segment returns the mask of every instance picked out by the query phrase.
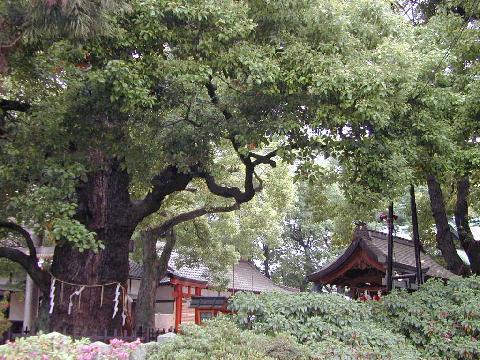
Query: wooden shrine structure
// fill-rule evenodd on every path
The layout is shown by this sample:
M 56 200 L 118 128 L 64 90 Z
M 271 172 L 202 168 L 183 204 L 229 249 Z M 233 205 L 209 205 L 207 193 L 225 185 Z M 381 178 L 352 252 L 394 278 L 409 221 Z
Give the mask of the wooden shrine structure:
M 352 242 L 344 252 L 334 261 L 325 265 L 319 270 L 307 276 L 308 280 L 314 283 L 318 289 L 325 285 L 334 285 L 342 289 L 347 288 L 349 296 L 356 299 L 367 291 L 372 297 L 378 291 L 389 292 L 387 281 L 389 250 L 391 248 L 392 287 L 403 288 L 415 291 L 418 287 L 418 283 L 422 283 L 427 278 L 434 278 L 449 279 L 455 275 L 437 263 L 420 249 L 419 258 L 421 265 L 421 282 L 415 281 L 417 268 L 414 241 L 392 235 L 390 240 L 393 246 L 389 246 L 389 235 L 381 232 L 368 229 L 366 225 L 358 225 L 353 235 Z

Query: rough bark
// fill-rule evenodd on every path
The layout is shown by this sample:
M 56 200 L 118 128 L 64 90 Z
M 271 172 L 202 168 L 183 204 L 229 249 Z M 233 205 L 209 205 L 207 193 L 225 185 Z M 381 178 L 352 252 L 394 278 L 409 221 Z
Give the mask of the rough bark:
M 454 236 L 450 229 L 442 191 L 440 185 L 435 176 L 431 175 L 427 177 L 427 182 L 431 208 L 432 214 L 435 220 L 436 232 L 436 238 L 437 246 L 440 250 L 449 270 L 458 275 L 466 275 L 469 271 L 457 253 L 454 241 Z
M 34 330 L 37 334 L 40 331 L 45 332 L 43 333 L 49 332 L 50 327 L 49 304 L 48 292 L 45 292 L 42 298 L 40 305 L 38 309 L 38 313 L 37 317 L 34 322 Z
M 232 205 L 220 207 L 203 207 L 183 213 L 177 215 L 167 220 L 158 226 L 147 230 L 142 234 L 143 254 L 143 277 L 140 286 L 135 314 L 135 324 L 136 328 L 142 327 L 144 330 L 153 327 L 154 323 L 156 287 L 159 280 L 166 276 L 168 268 L 168 264 L 176 243 L 176 237 L 174 231 L 174 227 L 179 224 L 199 217 L 207 214 L 233 211 L 239 209 L 240 204 L 236 202 Z M 159 258 L 155 247 L 157 242 L 161 237 L 166 238 L 165 245 Z
M 97 239 L 104 243 L 105 248 L 97 253 L 90 251 L 80 252 L 70 244 L 64 244 L 55 248 L 53 262 L 51 270 L 53 275 L 63 281 L 75 284 L 89 284 L 93 285 L 111 283 L 115 284 L 103 287 L 103 301 L 101 301 L 102 287 L 86 288 L 81 295 L 80 301 L 78 296 L 74 296 L 74 305 L 70 315 L 68 315 L 69 296 L 80 287 L 64 284 L 63 291 L 60 283 L 56 284 L 54 312 L 51 316 L 51 330 L 80 334 L 94 334 L 102 332 L 106 329 L 110 332 L 122 329 L 121 311 L 124 303 L 120 300 L 119 311 L 112 320 L 116 283 L 119 283 L 126 288 L 128 276 L 128 245 L 136 224 L 129 216 L 130 197 L 128 192 L 129 180 L 128 175 L 125 170 L 121 170 L 117 161 L 109 160 L 102 164 L 104 169 L 89 174 L 88 181 L 78 186 L 77 193 L 79 205 L 78 210 L 78 218 L 89 230 L 97 232 Z
M 155 301 L 156 290 L 159 279 L 159 275 L 157 272 L 157 268 L 156 241 L 153 241 L 146 236 L 142 236 L 142 254 L 143 276 L 141 280 L 137 301 L 135 308 L 135 324 L 136 328 L 148 329 L 154 327 Z
M 463 177 L 458 180 L 456 185 L 457 191 L 455 214 L 455 221 L 460 242 L 469 259 L 471 270 L 474 274 L 480 275 L 480 241 L 476 241 L 469 226 L 468 213 L 468 202 L 470 186 L 469 177 Z
M 154 327 L 155 304 L 156 296 L 157 282 L 167 275 L 169 261 L 176 242 L 175 235 L 172 230 L 166 238 L 166 241 L 160 257 L 157 256 L 156 245 L 157 241 L 147 234 L 142 236 L 143 254 L 143 276 L 141 281 L 135 313 L 135 324 L 136 328 L 148 329 Z

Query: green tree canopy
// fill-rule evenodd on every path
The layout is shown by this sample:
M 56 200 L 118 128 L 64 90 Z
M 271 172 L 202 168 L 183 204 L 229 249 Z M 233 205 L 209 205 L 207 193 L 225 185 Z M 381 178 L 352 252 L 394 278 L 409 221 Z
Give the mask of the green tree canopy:
M 128 273 L 128 243 L 138 224 L 159 210 L 171 194 L 188 189 L 189 184 L 199 181 L 214 195 L 227 199 L 230 205 L 247 203 L 254 197 L 257 185 L 256 172 L 260 165 L 275 166 L 276 157 L 295 164 L 307 175 L 316 169 L 312 163 L 319 152 L 334 154 L 348 166 L 354 156 L 380 149 L 369 133 L 371 128 L 388 131 L 393 119 L 408 111 L 408 98 L 423 70 L 413 28 L 383 1 L 365 0 L 354 2 L 341 1 L 191 0 L 130 0 L 126 6 L 108 7 L 113 2 L 69 2 L 47 1 L 47 23 L 26 20 L 38 18 L 28 2 L 18 3 L 25 14 L 20 46 L 8 54 L 9 72 L 3 76 L 0 169 L 2 218 L 14 217 L 15 225 L 32 227 L 36 234 L 57 244 L 51 270 L 57 278 L 76 283 L 125 283 Z M 59 303 L 52 316 L 53 327 L 82 322 L 91 328 L 101 323 L 114 327 L 121 321 L 104 311 L 66 317 L 66 304 Z M 36 266 L 31 234 L 18 228 L 30 249 L 30 256 L 3 246 L 0 255 L 22 263 L 44 290 L 48 292 L 49 276 Z M 384 162 L 358 167 L 358 171 L 371 174 L 367 182 L 376 188 L 382 187 L 378 179 L 385 178 L 391 185 L 390 166 L 402 165 L 393 151 L 386 153 Z M 238 166 L 242 171 L 241 187 L 223 181 L 221 158 L 226 144 L 236 153 Z M 77 19 L 94 12 L 100 26 L 68 28 L 75 4 L 86 6 Z M 108 289 L 104 301 L 114 301 L 113 289 Z M 88 33 L 88 29 L 95 30 L 95 37 Z

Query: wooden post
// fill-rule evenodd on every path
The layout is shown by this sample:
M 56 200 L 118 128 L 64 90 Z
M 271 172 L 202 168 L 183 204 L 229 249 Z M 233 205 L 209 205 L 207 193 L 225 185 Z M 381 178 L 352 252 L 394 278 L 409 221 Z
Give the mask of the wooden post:
M 415 256 L 416 268 L 416 274 L 417 284 L 419 285 L 423 283 L 422 274 L 421 264 L 420 245 L 419 233 L 418 220 L 416 203 L 415 196 L 415 190 L 413 185 L 411 185 L 410 192 L 411 202 L 412 222 L 413 236 Z
M 175 332 L 178 332 L 181 323 L 182 313 L 182 290 L 183 292 L 182 285 L 176 285 L 175 286 L 176 299 L 175 297 Z
M 200 310 L 199 308 L 195 308 L 195 324 L 200 325 L 201 322 L 200 317 Z M 201 296 L 201 294 L 202 288 L 198 287 L 195 287 L 195 295 L 197 296 Z
M 393 202 L 390 202 L 388 213 L 387 221 L 388 231 L 388 243 L 387 266 L 387 292 L 391 292 L 393 285 L 393 278 L 392 280 L 393 272 L 393 216 Z

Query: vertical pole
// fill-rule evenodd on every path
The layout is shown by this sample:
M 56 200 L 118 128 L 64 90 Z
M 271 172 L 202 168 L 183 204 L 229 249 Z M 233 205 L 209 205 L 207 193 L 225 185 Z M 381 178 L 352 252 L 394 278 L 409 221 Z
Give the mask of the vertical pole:
M 387 266 L 387 292 L 391 292 L 393 285 L 393 278 L 392 280 L 393 272 L 393 202 L 390 202 L 388 213 L 387 221 L 388 231 L 388 243 Z
M 416 268 L 416 274 L 417 284 L 419 285 L 423 283 L 422 274 L 421 264 L 420 249 L 420 244 L 419 233 L 418 220 L 414 185 L 411 185 L 410 190 L 411 204 L 412 220 L 413 236 L 415 256 Z
M 26 276 L 26 283 L 24 303 L 24 313 L 23 330 L 29 329 L 32 330 L 34 326 L 33 326 L 38 314 L 39 296 L 39 290 L 38 288 L 28 274 Z M 37 237 L 33 235 L 33 245 L 36 247 L 40 246 L 43 242 Z M 44 298 L 48 298 L 48 294 L 43 294 Z
M 183 287 L 181 284 L 177 284 L 175 289 L 176 296 L 175 301 L 175 332 L 178 332 L 179 330 L 182 318 L 182 297 Z
M 234 296 L 235 294 L 235 264 L 233 264 L 232 269 L 232 292 Z
M 195 324 L 200 325 L 200 310 L 199 308 L 195 308 Z M 201 296 L 201 291 L 203 290 L 199 287 L 195 287 L 195 295 L 197 296 Z
M 24 311 L 23 332 L 27 329 L 33 329 L 34 322 L 37 316 L 39 299 L 39 290 L 38 288 L 28 274 L 26 276 L 25 294 L 24 301 Z M 47 296 L 48 299 L 48 293 Z

